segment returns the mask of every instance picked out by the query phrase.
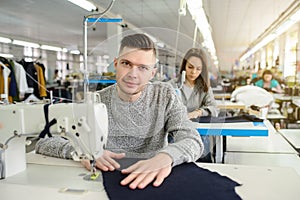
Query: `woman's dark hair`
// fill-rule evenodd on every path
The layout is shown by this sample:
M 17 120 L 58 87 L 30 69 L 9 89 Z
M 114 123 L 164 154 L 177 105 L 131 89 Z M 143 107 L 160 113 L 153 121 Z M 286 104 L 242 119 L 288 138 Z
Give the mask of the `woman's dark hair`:
M 208 72 L 207 59 L 206 54 L 202 49 L 196 48 L 192 48 L 188 50 L 183 59 L 180 68 L 179 74 L 179 79 L 181 79 L 182 70 L 183 71 L 185 71 L 187 62 L 190 57 L 196 57 L 200 59 L 202 63 L 202 69 L 201 74 L 197 77 L 195 85 L 196 90 L 199 91 L 203 86 L 203 90 L 206 92 L 207 92 L 210 85 L 209 83 Z
M 264 76 L 264 75 L 268 74 L 273 76 L 273 75 L 272 71 L 267 69 L 267 70 L 264 71 L 262 75 L 263 78 Z

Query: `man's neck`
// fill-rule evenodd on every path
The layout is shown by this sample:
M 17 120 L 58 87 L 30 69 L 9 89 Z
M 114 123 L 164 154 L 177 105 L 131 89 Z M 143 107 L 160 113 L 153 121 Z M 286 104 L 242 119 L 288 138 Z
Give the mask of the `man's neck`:
M 119 98 L 123 101 L 128 102 L 133 102 L 137 100 L 141 95 L 142 91 L 141 93 L 141 90 L 140 90 L 135 93 L 131 94 L 127 94 L 123 92 L 118 88 L 120 87 L 117 87 L 117 94 Z

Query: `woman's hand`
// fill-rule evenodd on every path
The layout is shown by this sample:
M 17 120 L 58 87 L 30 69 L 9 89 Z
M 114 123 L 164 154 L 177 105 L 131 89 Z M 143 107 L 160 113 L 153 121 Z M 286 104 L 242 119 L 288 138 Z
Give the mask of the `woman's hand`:
M 136 163 L 121 171 L 124 174 L 129 174 L 126 178 L 121 181 L 121 185 L 127 185 L 129 184 L 130 189 L 135 189 L 137 188 L 142 189 L 152 182 L 153 182 L 153 186 L 157 187 L 161 185 L 166 177 L 171 173 L 172 165 L 172 159 L 168 154 L 164 153 L 160 153 L 150 159 L 139 161 Z
M 120 159 L 125 157 L 125 153 L 116 153 L 106 150 L 104 150 L 104 152 L 102 156 L 96 159 L 96 164 L 95 162 L 96 167 L 103 171 L 113 171 L 120 168 L 120 164 L 114 159 Z M 91 166 L 90 167 L 90 162 L 87 160 L 83 161 L 82 162 L 82 163 L 86 168 L 90 170 Z
M 200 110 L 195 110 L 195 111 L 188 113 L 188 117 L 189 119 L 193 119 L 199 117 L 203 116 L 202 115 L 202 111 Z

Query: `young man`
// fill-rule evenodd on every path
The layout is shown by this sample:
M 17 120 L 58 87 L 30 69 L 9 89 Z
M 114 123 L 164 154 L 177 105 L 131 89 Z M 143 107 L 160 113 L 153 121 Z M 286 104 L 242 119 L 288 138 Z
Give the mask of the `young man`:
M 152 182 L 154 186 L 159 186 L 171 172 L 171 168 L 184 162 L 191 162 L 195 161 L 200 157 L 203 150 L 203 145 L 200 136 L 187 117 L 186 109 L 177 97 L 174 89 L 167 83 L 158 82 L 153 84 L 149 82 L 154 76 L 156 72 L 156 51 L 154 43 L 145 34 L 135 34 L 124 37 L 122 41 L 119 53 L 119 57 L 114 60 L 117 84 L 105 88 L 99 92 L 102 102 L 107 105 L 109 125 L 108 139 L 104 154 L 96 160 L 96 167 L 104 171 L 112 171 L 121 167 L 117 160 L 125 157 L 130 158 L 139 158 L 143 159 L 123 170 L 121 172 L 129 175 L 121 181 L 121 185 L 128 185 L 132 189 L 138 188 L 142 189 Z M 173 133 L 174 137 L 174 143 L 168 144 L 168 133 Z

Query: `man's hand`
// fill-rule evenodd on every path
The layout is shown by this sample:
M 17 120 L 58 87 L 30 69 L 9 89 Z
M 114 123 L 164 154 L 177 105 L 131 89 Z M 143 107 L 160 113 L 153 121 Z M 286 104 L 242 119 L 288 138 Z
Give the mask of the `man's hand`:
M 110 151 L 106 150 L 104 150 L 104 152 L 102 156 L 96 159 L 96 161 L 95 166 L 101 170 L 104 171 L 113 171 L 119 168 L 120 168 L 120 164 L 114 159 L 120 159 L 125 157 L 125 154 L 123 153 L 114 153 Z M 90 166 L 91 168 L 89 161 L 84 161 L 82 162 L 85 167 L 90 170 Z
M 171 172 L 172 159 L 168 154 L 164 153 L 160 153 L 150 159 L 140 161 L 121 171 L 124 174 L 129 174 L 126 178 L 121 181 L 121 185 L 127 185 L 129 184 L 130 189 L 135 189 L 137 188 L 142 189 L 146 187 L 147 185 L 153 181 L 153 186 L 157 187 L 161 185 L 164 180 Z

